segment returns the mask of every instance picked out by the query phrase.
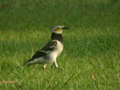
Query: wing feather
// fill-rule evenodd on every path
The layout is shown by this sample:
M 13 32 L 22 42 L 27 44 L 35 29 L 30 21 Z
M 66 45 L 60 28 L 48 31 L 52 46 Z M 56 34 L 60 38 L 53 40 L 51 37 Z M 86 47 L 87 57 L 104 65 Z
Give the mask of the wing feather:
M 58 43 L 54 40 L 53 40 L 49 42 L 42 48 L 42 49 L 37 51 L 32 57 L 32 59 L 38 58 L 41 57 L 46 56 L 48 53 L 49 52 L 55 49 L 57 44 Z
M 55 49 L 56 49 L 57 43 L 57 41 L 55 40 L 53 40 L 49 42 L 45 45 L 47 46 L 45 46 L 40 50 L 47 51 L 51 51 Z
M 32 60 L 33 62 L 33 60 L 38 58 L 43 57 L 43 58 L 48 55 L 48 53 L 54 50 L 55 48 L 56 50 L 57 41 L 53 40 L 52 40 L 46 44 L 43 48 L 37 51 L 36 52 L 32 57 L 32 58 L 28 60 L 28 61 L 23 64 L 24 65 L 28 64 L 29 65 Z

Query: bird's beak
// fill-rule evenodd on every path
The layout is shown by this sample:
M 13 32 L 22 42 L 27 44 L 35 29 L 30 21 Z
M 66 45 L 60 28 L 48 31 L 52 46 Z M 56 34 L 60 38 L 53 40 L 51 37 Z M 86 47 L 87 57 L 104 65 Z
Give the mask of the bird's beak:
M 67 30 L 65 29 L 69 29 L 69 27 L 65 27 L 65 26 L 61 29 Z

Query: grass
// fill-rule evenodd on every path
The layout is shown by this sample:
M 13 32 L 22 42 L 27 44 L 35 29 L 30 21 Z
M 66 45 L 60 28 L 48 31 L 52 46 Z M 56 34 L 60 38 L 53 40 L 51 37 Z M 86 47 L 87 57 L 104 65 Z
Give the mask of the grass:
M 112 1 L 106 0 L 70 0 L 66 1 L 60 0 L 56 1 L 56 0 L 47 1 L 41 0 L 28 0 L 30 1 L 24 0 L 25 1 L 17 0 L 5 0 L 7 1 L 0 0 L 0 90 L 42 90 L 79 90 L 119 90 L 120 86 L 120 69 L 119 71 L 120 65 L 120 41 L 119 43 L 120 35 L 120 29 L 119 31 L 120 25 L 120 19 L 119 15 L 120 3 L 112 3 Z M 58 62 L 59 66 L 64 68 L 63 71 L 53 68 L 49 64 L 46 70 L 42 70 L 42 65 L 34 65 L 29 67 L 17 68 L 16 67 L 24 62 L 30 58 L 34 53 L 38 49 L 39 49 L 46 44 L 51 34 L 51 30 L 52 26 L 59 25 L 63 25 L 70 26 L 70 30 L 64 32 L 63 36 L 64 38 L 64 51 L 60 57 L 58 58 Z

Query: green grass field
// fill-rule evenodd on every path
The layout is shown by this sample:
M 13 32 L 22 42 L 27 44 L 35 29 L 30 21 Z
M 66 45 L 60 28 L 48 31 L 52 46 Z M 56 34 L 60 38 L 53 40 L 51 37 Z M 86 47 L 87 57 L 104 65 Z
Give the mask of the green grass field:
M 111 0 L 51 0 L 0 0 L 0 90 L 119 90 L 120 88 L 120 2 L 114 2 Z M 59 66 L 65 68 L 62 70 L 52 68 L 49 64 L 46 70 L 43 70 L 41 65 L 33 65 L 29 67 L 15 68 L 19 65 L 23 63 L 31 57 L 34 53 L 34 52 L 42 47 L 49 41 L 51 33 L 51 28 L 57 25 L 65 25 L 70 27 L 70 29 L 64 32 L 63 36 L 64 38 L 64 50 L 62 54 L 58 59 Z

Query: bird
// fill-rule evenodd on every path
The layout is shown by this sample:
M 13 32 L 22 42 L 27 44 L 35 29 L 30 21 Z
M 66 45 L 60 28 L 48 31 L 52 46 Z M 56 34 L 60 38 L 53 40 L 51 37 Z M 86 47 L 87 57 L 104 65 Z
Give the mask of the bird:
M 69 28 L 65 26 L 62 26 L 58 25 L 60 26 L 55 26 L 52 30 L 51 36 L 51 40 L 42 48 L 41 49 L 36 51 L 34 55 L 27 61 L 23 64 L 21 65 L 24 66 L 26 65 L 27 66 L 34 64 L 41 64 L 43 65 L 43 69 L 45 69 L 47 65 L 47 64 L 51 64 L 55 66 L 57 68 L 58 68 L 57 59 L 58 55 L 59 57 L 61 53 L 62 53 L 64 45 L 63 44 L 63 39 L 62 35 L 63 31 L 69 29 Z

